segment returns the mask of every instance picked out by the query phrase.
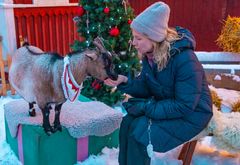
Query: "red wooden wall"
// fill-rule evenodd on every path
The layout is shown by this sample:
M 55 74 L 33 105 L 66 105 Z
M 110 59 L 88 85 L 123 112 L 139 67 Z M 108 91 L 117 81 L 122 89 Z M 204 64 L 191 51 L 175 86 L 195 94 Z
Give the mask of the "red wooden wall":
M 32 4 L 32 1 L 34 0 L 13 0 L 13 3 L 16 4 Z
M 16 4 L 32 4 L 33 0 L 13 0 L 13 3 Z M 69 3 L 77 3 L 80 1 L 78 0 L 69 0 Z
M 67 7 L 46 7 L 16 8 L 14 9 L 16 29 L 17 39 L 17 43 L 19 47 L 19 36 L 27 37 L 31 44 L 39 47 L 45 51 L 55 51 L 62 54 L 65 54 L 70 51 L 69 44 L 73 42 L 75 39 L 79 39 L 76 27 L 72 19 L 76 14 L 77 7 L 65 6 Z M 169 4 L 171 9 L 170 26 L 178 25 L 189 29 L 194 35 L 197 41 L 197 50 L 206 51 L 216 51 L 220 50 L 215 42 L 221 30 L 223 21 L 228 15 L 235 16 L 240 16 L 240 4 L 239 0 L 161 0 Z M 134 9 L 136 14 L 142 12 L 147 6 L 159 0 L 128 0 Z M 14 0 L 14 2 L 19 4 L 23 3 L 32 3 L 32 0 Z M 78 0 L 69 0 L 70 3 L 78 2 Z
M 170 26 L 174 26 L 178 25 L 189 29 L 194 35 L 196 39 L 197 43 L 197 50 L 208 51 L 215 51 L 220 50 L 215 42 L 217 38 L 221 31 L 223 19 L 224 21 L 228 15 L 235 16 L 240 16 L 240 0 L 162 0 L 170 6 L 171 10 L 170 22 Z M 147 6 L 159 0 L 129 0 L 130 4 L 134 9 L 136 14 L 137 14 L 144 10 Z
M 52 51 L 57 52 L 61 54 L 67 54 L 70 50 L 70 45 L 74 40 L 79 39 L 76 26 L 73 21 L 73 17 L 76 15 L 76 11 L 77 7 L 73 6 L 66 6 L 62 7 L 53 7 L 21 8 L 14 8 L 15 21 L 17 40 L 17 44 L 19 48 L 20 44 L 20 37 L 27 38 L 29 43 L 38 47 L 46 51 Z

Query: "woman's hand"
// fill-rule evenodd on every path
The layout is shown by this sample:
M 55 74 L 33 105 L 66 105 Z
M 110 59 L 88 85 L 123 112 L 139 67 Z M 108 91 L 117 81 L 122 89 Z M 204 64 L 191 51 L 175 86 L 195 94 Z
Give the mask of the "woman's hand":
M 122 75 L 118 75 L 118 79 L 116 80 L 115 81 L 109 78 L 105 80 L 104 81 L 105 84 L 112 87 L 115 87 L 122 83 L 124 83 L 128 81 L 128 78 L 126 76 Z
M 125 102 L 122 104 L 125 109 L 128 113 L 128 114 L 138 117 L 136 116 L 140 116 L 144 115 L 145 111 L 145 105 L 150 101 L 152 100 L 150 99 L 135 98 L 131 98 L 127 101 L 129 102 Z

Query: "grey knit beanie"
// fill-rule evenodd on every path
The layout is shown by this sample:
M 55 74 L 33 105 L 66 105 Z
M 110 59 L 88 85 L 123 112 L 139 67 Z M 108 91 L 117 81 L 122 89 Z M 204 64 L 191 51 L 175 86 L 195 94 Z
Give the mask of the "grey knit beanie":
M 163 2 L 156 2 L 147 8 L 134 19 L 131 24 L 131 28 L 142 34 L 146 35 L 146 36 L 154 41 L 159 42 L 163 41 L 166 37 L 167 34 L 168 24 L 170 13 L 170 9 L 168 5 Z

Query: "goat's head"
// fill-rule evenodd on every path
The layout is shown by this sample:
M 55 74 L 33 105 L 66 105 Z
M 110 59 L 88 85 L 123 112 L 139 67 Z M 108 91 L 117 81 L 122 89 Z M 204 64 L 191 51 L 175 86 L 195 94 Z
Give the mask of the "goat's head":
M 90 50 L 85 51 L 86 56 L 90 58 L 91 59 L 91 63 L 89 67 L 88 65 L 87 71 L 89 74 L 101 80 L 108 78 L 115 80 L 116 80 L 118 76 L 117 75 L 114 71 L 114 66 L 112 62 L 112 54 L 108 51 L 106 49 L 103 44 L 102 40 L 98 37 L 94 40 L 94 45 L 95 45 L 97 50 L 92 51 Z

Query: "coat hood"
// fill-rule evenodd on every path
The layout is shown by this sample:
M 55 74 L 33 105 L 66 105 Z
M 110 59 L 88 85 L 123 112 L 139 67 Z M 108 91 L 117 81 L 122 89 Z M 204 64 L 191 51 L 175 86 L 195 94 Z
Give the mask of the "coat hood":
M 176 41 L 171 44 L 171 48 L 170 53 L 173 55 L 177 54 L 180 51 L 181 52 L 187 49 L 190 49 L 195 50 L 196 46 L 196 42 L 194 37 L 192 33 L 188 30 L 178 26 L 177 25 L 176 30 L 178 34 L 181 39 Z

